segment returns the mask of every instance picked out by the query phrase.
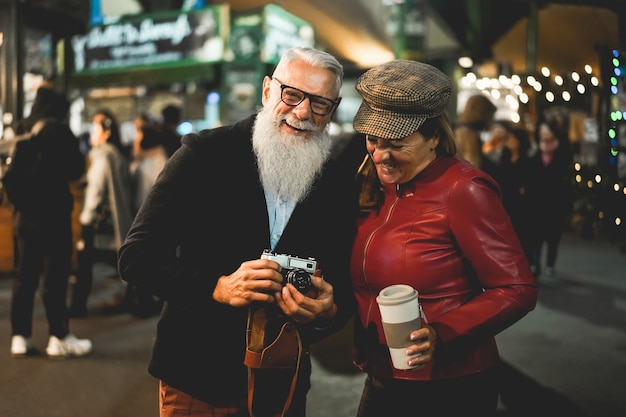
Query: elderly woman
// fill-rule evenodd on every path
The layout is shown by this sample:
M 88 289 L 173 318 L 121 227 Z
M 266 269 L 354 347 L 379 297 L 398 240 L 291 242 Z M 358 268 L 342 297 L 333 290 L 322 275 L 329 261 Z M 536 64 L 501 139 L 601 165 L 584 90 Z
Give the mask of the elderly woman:
M 522 318 L 535 307 L 537 288 L 527 260 L 502 202 L 498 184 L 481 170 L 457 156 L 454 139 L 445 109 L 452 91 L 451 80 L 434 66 L 414 61 L 396 60 L 371 69 L 360 77 L 356 87 L 364 100 L 354 119 L 355 130 L 366 135 L 367 155 L 359 171 L 361 188 L 360 203 L 363 214 L 352 251 L 351 272 L 359 315 L 355 322 L 355 364 L 368 375 L 357 416 L 401 415 L 413 408 L 416 415 L 456 416 L 467 415 L 493 416 L 497 410 L 498 392 L 497 366 L 500 360 L 494 336 Z M 418 291 L 424 314 L 420 328 L 405 330 L 407 370 L 393 367 L 376 297 L 381 290 L 393 284 L 408 284 Z

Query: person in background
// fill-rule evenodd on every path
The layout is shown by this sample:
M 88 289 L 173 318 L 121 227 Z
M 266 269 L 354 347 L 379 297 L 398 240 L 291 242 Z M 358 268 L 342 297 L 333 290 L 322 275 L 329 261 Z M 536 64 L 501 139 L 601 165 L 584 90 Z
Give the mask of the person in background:
M 136 214 L 163 168 L 168 158 L 168 152 L 166 148 L 166 140 L 167 136 L 159 124 L 146 113 L 141 113 L 136 116 L 134 121 L 136 134 L 132 147 L 132 159 L 130 165 L 131 180 L 132 210 L 133 216 Z M 162 301 L 154 297 L 150 294 L 133 285 L 126 285 L 126 289 L 122 300 L 117 304 L 104 309 L 106 314 L 117 314 L 130 313 L 138 317 L 146 318 L 160 313 L 162 306 Z
M 164 142 L 164 135 L 157 123 L 150 118 L 146 113 L 140 113 L 135 118 L 135 138 L 133 144 L 133 156 L 130 167 L 131 174 L 133 201 L 133 213 L 136 213 L 163 168 L 168 157 L 167 151 Z
M 506 144 L 512 132 L 510 122 L 506 120 L 499 119 L 492 121 L 488 134 L 489 135 L 487 141 L 482 145 L 483 163 L 484 164 L 492 163 L 498 165 L 502 162 L 502 160 L 508 157 L 502 153 L 506 153 Z M 484 165 L 482 169 L 486 169 Z
M 173 104 L 169 104 L 164 107 L 161 112 L 162 118 L 161 130 L 163 135 L 163 144 L 166 148 L 168 157 L 172 155 L 181 145 L 181 136 L 177 130 L 178 126 L 181 122 L 182 113 L 180 107 Z
M 42 86 L 37 91 L 30 115 L 20 122 L 16 130 L 18 134 L 33 132 L 34 136 L 29 139 L 18 142 L 14 151 L 12 161 L 3 179 L 7 195 L 15 210 L 15 225 L 17 245 L 17 267 L 11 302 L 11 326 L 12 330 L 11 353 L 13 357 L 23 357 L 36 352 L 32 340 L 34 300 L 43 272 L 43 286 L 42 297 L 48 324 L 49 338 L 45 353 L 50 357 L 57 358 L 86 355 L 92 351 L 92 342 L 88 339 L 79 339 L 70 332 L 70 319 L 66 298 L 73 254 L 71 215 L 74 201 L 70 189 L 70 182 L 78 180 L 85 171 L 85 159 L 79 148 L 79 142 L 66 123 L 69 106 L 68 100 L 50 87 Z
M 359 78 L 356 87 L 363 100 L 353 122 L 355 130 L 366 135 L 365 145 L 368 153 L 358 173 L 362 191 L 359 200 L 363 215 L 359 220 L 351 261 L 352 282 L 358 306 L 358 316 L 355 320 L 355 363 L 367 376 L 358 411 L 358 417 L 403 415 L 410 409 L 417 415 L 456 416 L 462 415 L 495 416 L 499 392 L 498 370 L 499 358 L 495 335 L 521 319 L 536 306 L 537 290 L 530 268 L 502 202 L 498 184 L 482 170 L 457 156 L 452 129 L 445 109 L 453 90 L 452 81 L 434 66 L 416 61 L 396 60 L 370 69 Z M 406 337 L 415 343 L 406 349 L 407 355 L 420 355 L 406 360 L 415 369 L 401 370 L 392 366 L 376 298 L 382 289 L 393 284 L 407 284 L 417 290 L 423 308 L 422 327 L 408 332 Z
M 487 135 L 497 109 L 491 100 L 482 94 L 477 94 L 469 97 L 464 108 L 458 119 L 458 122 L 454 129 L 454 138 L 459 155 L 477 167 L 482 168 L 484 157 L 482 149 L 484 141 L 481 136 Z
M 540 119 L 535 130 L 536 142 L 539 148 L 536 154 L 530 159 L 530 177 L 529 196 L 536 211 L 532 214 L 533 222 L 533 234 L 531 266 L 535 275 L 539 277 L 541 273 L 543 245 L 546 245 L 545 268 L 544 274 L 549 277 L 555 275 L 555 269 L 560 241 L 563 233 L 570 225 L 574 198 L 573 179 L 574 175 L 573 156 L 570 143 L 566 131 L 559 126 L 556 122 Z
M 507 132 L 503 137 L 502 144 L 503 149 L 499 153 L 499 157 L 495 162 L 487 157 L 483 169 L 497 181 L 502 191 L 502 202 L 510 218 L 532 270 L 533 254 L 533 231 L 535 223 L 536 209 L 529 187 L 531 187 L 532 174 L 530 164 L 530 142 L 528 130 L 520 126 L 515 126 L 503 121 L 496 121 L 494 126 Z
M 160 416 L 199 415 L 248 416 L 248 369 L 244 363 L 248 312 L 252 307 L 279 312 L 292 318 L 301 337 L 303 354 L 298 370 L 295 391 L 287 416 L 304 417 L 311 370 L 309 345 L 341 329 L 355 311 L 349 275 L 349 257 L 354 236 L 357 210 L 352 176 L 330 158 L 331 140 L 327 127 L 340 100 L 343 71 L 341 64 L 330 54 L 310 48 L 295 47 L 286 51 L 271 76 L 264 77 L 262 88 L 262 108 L 258 113 L 236 123 L 183 136 L 181 148 L 171 156 L 139 211 L 119 252 L 119 270 L 122 278 L 132 284 L 148 289 L 165 302 L 158 326 L 149 372 L 160 381 Z M 300 258 L 314 258 L 319 264 L 323 279 L 317 274 L 310 276 L 313 293 L 302 294 L 290 283 L 283 285 L 280 264 L 272 259 L 260 259 L 265 249 Z M 262 385 L 256 384 L 252 407 L 265 406 L 269 408 L 255 415 L 279 415 L 285 404 L 281 394 L 287 370 L 272 370 L 265 372 Z
M 70 311 L 73 317 L 86 317 L 88 313 L 88 300 L 93 284 L 93 264 L 98 261 L 116 262 L 116 254 L 130 226 L 133 216 L 131 209 L 130 181 L 128 160 L 123 154 L 123 146 L 120 139 L 119 126 L 112 112 L 106 109 L 100 109 L 93 114 L 90 138 L 91 147 L 88 156 L 88 167 L 86 175 L 86 184 L 82 206 L 79 218 L 81 226 L 81 238 L 77 244 L 78 254 L 78 270 L 71 298 Z

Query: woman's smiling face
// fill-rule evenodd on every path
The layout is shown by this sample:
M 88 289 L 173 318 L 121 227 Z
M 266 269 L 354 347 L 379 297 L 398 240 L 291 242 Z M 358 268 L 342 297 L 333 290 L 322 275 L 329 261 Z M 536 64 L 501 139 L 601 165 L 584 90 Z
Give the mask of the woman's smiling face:
M 417 131 L 403 138 L 395 139 L 388 139 L 378 138 L 368 135 L 366 137 L 366 147 L 375 165 L 379 179 L 384 184 L 402 184 L 408 182 L 427 167 L 430 163 L 436 159 L 436 154 L 435 149 L 439 142 L 437 134 L 431 138 L 427 139 L 418 131 Z

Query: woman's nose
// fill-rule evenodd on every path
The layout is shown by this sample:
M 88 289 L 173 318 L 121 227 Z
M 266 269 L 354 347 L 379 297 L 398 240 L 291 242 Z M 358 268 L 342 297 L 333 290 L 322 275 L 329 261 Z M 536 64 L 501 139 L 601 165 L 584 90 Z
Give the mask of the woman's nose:
M 375 146 L 373 146 L 370 152 L 371 157 L 374 162 L 379 162 L 388 159 L 388 153 L 384 148 L 380 148 Z

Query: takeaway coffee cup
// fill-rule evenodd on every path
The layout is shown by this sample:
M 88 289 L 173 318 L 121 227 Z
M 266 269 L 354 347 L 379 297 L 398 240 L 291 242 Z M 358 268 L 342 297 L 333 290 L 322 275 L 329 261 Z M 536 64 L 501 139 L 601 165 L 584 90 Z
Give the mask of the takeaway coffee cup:
M 412 369 L 413 367 L 408 365 L 409 358 L 415 357 L 420 355 L 419 353 L 414 355 L 406 355 L 405 351 L 407 347 L 415 343 L 410 340 L 409 336 L 411 332 L 421 327 L 419 303 L 418 302 L 418 292 L 409 285 L 397 284 L 382 289 L 376 299 L 380 312 L 385 336 L 391 357 L 393 366 L 398 369 Z

